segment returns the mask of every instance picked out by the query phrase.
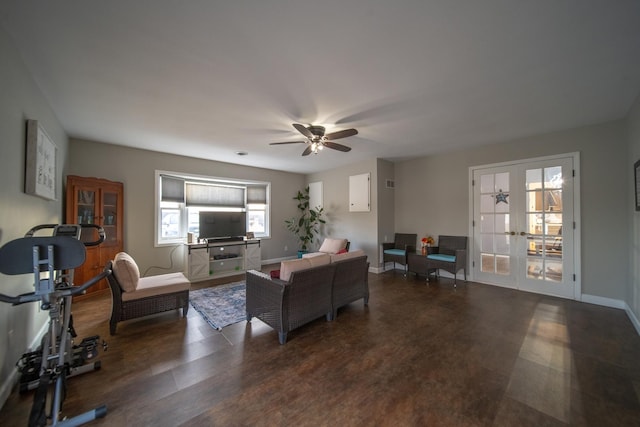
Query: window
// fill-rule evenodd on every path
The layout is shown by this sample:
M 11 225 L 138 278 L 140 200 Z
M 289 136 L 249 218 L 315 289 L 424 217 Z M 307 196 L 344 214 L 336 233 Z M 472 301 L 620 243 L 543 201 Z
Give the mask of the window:
M 188 233 L 199 234 L 199 217 L 201 211 L 239 211 L 246 212 L 247 223 L 246 228 L 248 232 L 253 232 L 256 237 L 262 238 L 269 237 L 270 228 L 269 223 L 269 205 L 270 183 L 188 175 L 179 173 L 156 171 L 157 202 L 156 207 L 157 216 L 156 237 L 156 245 L 184 243 Z

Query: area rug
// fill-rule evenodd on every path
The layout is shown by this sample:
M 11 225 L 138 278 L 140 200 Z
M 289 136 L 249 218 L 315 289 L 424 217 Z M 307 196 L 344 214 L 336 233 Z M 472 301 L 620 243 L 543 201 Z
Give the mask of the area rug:
M 201 314 L 204 319 L 215 329 L 220 330 L 226 326 L 246 320 L 245 302 L 246 290 L 245 281 L 233 283 L 190 291 L 190 302 L 194 309 Z

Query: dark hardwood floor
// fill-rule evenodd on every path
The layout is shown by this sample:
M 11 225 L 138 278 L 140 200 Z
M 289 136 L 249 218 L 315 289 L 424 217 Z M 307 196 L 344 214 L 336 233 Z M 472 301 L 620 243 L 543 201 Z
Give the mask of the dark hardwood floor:
M 367 308 L 359 301 L 341 309 L 333 323 L 322 318 L 290 333 L 287 344 L 279 345 L 276 332 L 255 318 L 215 331 L 192 308 L 185 319 L 176 311 L 118 324 L 118 335 L 109 337 L 110 295 L 106 294 L 74 303 L 73 310 L 78 337 L 99 334 L 109 342 L 109 350 L 101 354 L 102 370 L 69 379 L 65 413 L 74 415 L 102 404 L 108 405 L 108 416 L 91 424 L 110 426 L 215 426 L 386 426 L 636 426 L 640 425 L 640 339 L 624 311 L 474 283 L 459 282 L 455 290 L 451 280 L 442 278 L 427 285 L 423 278 L 405 277 L 399 271 L 370 276 L 371 299 Z M 0 426 L 26 426 L 32 394 L 21 395 L 14 391 L 0 412 Z

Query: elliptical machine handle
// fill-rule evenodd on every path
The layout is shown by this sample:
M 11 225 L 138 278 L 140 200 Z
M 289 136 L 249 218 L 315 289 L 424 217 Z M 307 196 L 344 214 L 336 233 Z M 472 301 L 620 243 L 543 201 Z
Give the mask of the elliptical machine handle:
M 24 237 L 33 237 L 35 233 L 36 232 L 43 229 L 55 229 L 55 227 L 59 224 L 42 224 L 32 227 L 27 233 L 26 232 Z
M 92 246 L 96 246 L 100 244 L 105 240 L 106 236 L 105 232 L 102 226 L 95 224 L 79 224 L 82 229 L 89 228 L 93 228 L 97 229 L 98 235 L 98 240 L 90 242 L 83 242 L 85 246 L 89 247 Z
M 62 296 L 74 296 L 83 292 L 90 287 L 94 285 L 101 280 L 112 274 L 112 270 L 108 269 L 104 269 L 101 273 L 79 286 L 74 286 L 64 290 L 61 293 Z
M 16 305 L 24 304 L 25 303 L 39 301 L 41 297 L 32 292 L 27 294 L 19 295 L 14 297 L 10 296 L 0 293 L 0 301 L 2 302 L 9 303 L 15 306 Z

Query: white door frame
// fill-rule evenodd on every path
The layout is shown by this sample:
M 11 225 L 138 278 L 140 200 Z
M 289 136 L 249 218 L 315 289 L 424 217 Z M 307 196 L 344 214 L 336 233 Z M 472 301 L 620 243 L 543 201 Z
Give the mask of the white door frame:
M 522 159 L 504 162 L 473 166 L 469 167 L 468 174 L 469 225 L 468 262 L 472 263 L 475 258 L 475 250 L 476 246 L 474 240 L 473 214 L 474 190 L 472 183 L 475 170 L 482 169 L 517 165 L 535 162 L 552 160 L 571 157 L 573 161 L 573 172 L 574 174 L 573 191 L 574 233 L 573 246 L 574 261 L 573 259 L 575 281 L 574 286 L 573 299 L 578 301 L 582 300 L 581 281 L 581 242 L 580 179 L 580 152 L 567 153 L 541 157 Z M 475 266 L 469 265 L 468 280 L 475 281 Z

